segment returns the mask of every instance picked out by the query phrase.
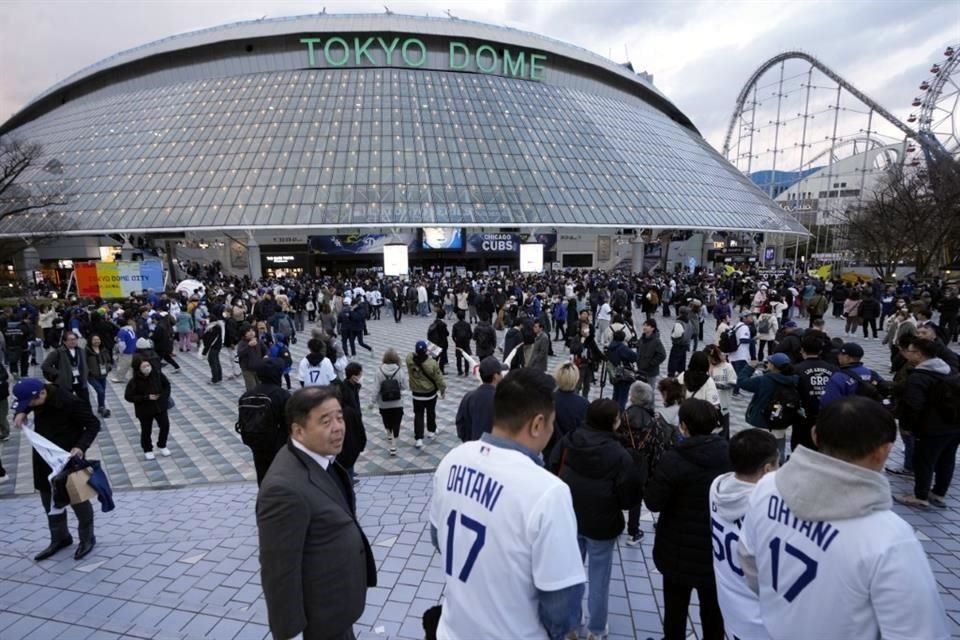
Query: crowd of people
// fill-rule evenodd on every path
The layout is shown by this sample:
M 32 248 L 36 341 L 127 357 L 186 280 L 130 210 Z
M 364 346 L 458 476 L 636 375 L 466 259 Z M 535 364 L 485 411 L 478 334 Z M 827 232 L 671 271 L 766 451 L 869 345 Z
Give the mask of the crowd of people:
M 270 626 L 280 638 L 319 628 L 349 630 L 362 611 L 356 601 L 376 580 L 367 541 L 355 518 L 355 465 L 368 443 L 362 386 L 378 412 L 390 456 L 401 446 L 428 447 L 438 432 L 437 403 L 445 399 L 449 376 L 475 376 L 480 383 L 461 398 L 454 423 L 462 445 L 447 454 L 437 471 L 430 514 L 431 532 L 448 574 L 443 611 L 434 620 L 439 637 L 512 636 L 605 638 L 613 551 L 622 534 L 628 547 L 642 544 L 641 505 L 658 514 L 652 557 L 663 578 L 665 638 L 685 638 L 691 591 L 697 590 L 703 638 L 812 637 L 783 623 L 842 606 L 870 636 L 899 637 L 905 620 L 880 610 L 880 598 L 901 598 L 923 614 L 929 638 L 948 637 L 935 585 L 911 529 L 890 511 L 890 489 L 883 472 L 913 477 L 914 491 L 892 499 L 914 508 L 945 507 L 960 438 L 960 361 L 950 346 L 960 334 L 960 296 L 945 283 L 820 280 L 802 275 L 688 273 L 645 275 L 594 271 L 533 274 L 424 274 L 408 280 L 361 274 L 254 282 L 200 269 L 202 288 L 143 293 L 122 301 L 70 299 L 36 304 L 26 297 L 0 317 L 0 441 L 9 437 L 10 397 L 16 426 L 32 413 L 36 431 L 79 458 L 93 442 L 101 422 L 112 419 L 105 389 L 117 383 L 139 422 L 144 460 L 169 455 L 171 383 L 188 352 L 206 359 L 210 386 L 232 377 L 242 381 L 236 430 L 250 450 L 261 492 L 257 512 Z M 298 606 L 320 592 L 291 593 L 290 576 L 312 561 L 284 545 L 291 528 L 320 526 L 290 512 L 291 500 L 334 518 L 345 537 L 337 554 L 360 548 L 365 563 L 342 566 L 352 585 L 316 611 Z M 399 344 L 375 354 L 365 338 L 377 323 L 412 316 L 428 318 L 426 331 L 409 351 Z M 865 587 L 837 603 L 822 579 L 809 590 L 818 566 Z M 64 513 L 49 516 L 50 546 L 36 556 L 39 561 L 72 544 Z M 889 349 L 889 368 L 878 372 L 863 365 L 863 341 L 881 340 Z M 309 496 L 313 465 L 329 472 L 333 504 Z M 76 507 L 83 557 L 94 545 L 92 510 Z M 49 466 L 34 456 L 35 485 L 49 514 Z M 748 429 L 731 434 L 731 412 L 741 394 L 750 394 L 744 417 Z M 786 557 L 814 567 L 813 575 L 777 572 Z M 897 435 L 905 448 L 901 465 L 884 467 Z M 70 425 L 61 413 L 83 405 L 93 418 Z M 858 532 L 878 525 L 887 531 L 864 546 Z M 829 335 L 825 315 L 844 320 L 844 335 Z M 295 363 L 290 346 L 304 340 L 308 353 Z M 404 406 L 413 408 L 412 433 L 405 425 Z M 585 581 L 588 585 L 586 616 L 579 615 Z M 850 500 L 835 500 L 836 488 L 849 488 Z M 35 364 L 44 380 L 27 376 Z

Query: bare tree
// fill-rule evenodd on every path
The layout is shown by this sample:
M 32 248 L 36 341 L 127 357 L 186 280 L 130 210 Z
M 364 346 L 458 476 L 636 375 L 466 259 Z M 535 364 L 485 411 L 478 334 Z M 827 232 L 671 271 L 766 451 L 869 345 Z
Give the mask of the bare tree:
M 69 195 L 60 189 L 42 185 L 33 184 L 23 178 L 41 171 L 55 175 L 63 174 L 63 165 L 56 158 L 44 158 L 43 146 L 33 143 L 27 143 L 11 138 L 0 139 L 0 221 L 10 217 L 28 214 L 35 212 L 49 212 L 68 203 Z
M 860 208 L 850 208 L 843 215 L 849 248 L 876 265 L 877 270 L 882 277 L 890 277 L 900 261 L 911 262 L 920 277 L 928 275 L 937 264 L 949 260 L 950 251 L 960 246 L 960 173 L 954 165 L 945 161 L 927 167 L 926 171 L 916 172 L 898 165 L 893 166 L 882 179 L 872 198 Z

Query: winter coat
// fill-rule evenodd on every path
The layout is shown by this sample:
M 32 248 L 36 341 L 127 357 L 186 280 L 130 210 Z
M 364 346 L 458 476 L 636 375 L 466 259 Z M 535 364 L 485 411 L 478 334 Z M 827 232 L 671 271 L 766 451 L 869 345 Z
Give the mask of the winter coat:
M 951 374 L 950 367 L 941 358 L 932 358 L 920 364 L 909 373 L 898 407 L 901 429 L 921 437 L 941 436 L 960 432 L 960 424 L 943 415 L 935 397 L 938 383 Z
M 71 361 L 69 350 L 66 346 L 61 346 L 49 354 L 42 364 L 43 375 L 47 380 L 56 384 L 62 389 L 71 390 L 74 385 L 73 369 L 75 365 L 78 371 L 77 384 L 86 387 L 88 374 L 87 360 L 83 350 L 78 347 L 75 348 L 76 363 Z
M 576 430 L 564 437 L 554 449 L 549 462 L 550 467 L 570 487 L 578 528 L 578 534 L 594 540 L 613 540 L 623 532 L 624 522 L 623 512 L 639 503 L 643 485 L 646 479 L 646 464 L 637 464 L 612 432 L 604 432 L 585 427 Z
M 661 340 L 659 331 L 654 331 L 649 337 L 645 336 L 641 336 L 637 349 L 637 372 L 648 380 L 651 380 L 659 376 L 660 370 L 660 364 L 666 360 L 666 352 Z
M 100 421 L 93 413 L 89 403 L 78 399 L 69 390 L 46 384 L 47 398 L 43 405 L 31 409 L 34 413 L 34 428 L 36 433 L 44 437 L 68 452 L 75 447 L 85 452 L 92 444 L 101 427 Z M 38 453 L 34 450 L 32 455 L 34 488 L 38 491 L 50 493 L 51 489 L 48 477 L 52 470 Z
M 718 435 L 693 436 L 663 453 L 654 473 L 645 487 L 644 503 L 652 511 L 660 513 L 654 543 L 653 556 L 656 567 L 664 576 L 683 584 L 694 585 L 711 585 L 714 580 L 709 504 L 709 489 L 714 478 L 732 470 L 727 441 Z
M 276 429 L 275 439 L 270 450 L 275 452 L 282 448 L 288 438 L 288 425 L 285 410 L 286 404 L 290 397 L 290 393 L 281 387 L 281 373 L 277 367 L 265 367 L 260 371 L 259 376 L 261 381 L 247 393 L 251 395 L 261 395 L 269 397 L 271 402 L 271 411 Z
M 425 354 L 419 354 L 412 353 L 407 356 L 406 363 L 410 388 L 413 395 L 420 399 L 429 399 L 434 397 L 438 392 L 445 391 L 446 385 L 438 365 L 437 361 Z
M 615 366 L 620 365 L 628 366 L 632 363 L 638 362 L 638 354 L 627 346 L 624 342 L 615 341 L 608 344 L 607 358 L 611 365 Z
M 493 423 L 493 401 L 496 385 L 485 383 L 465 394 L 460 402 L 455 421 L 458 438 L 463 442 L 479 440 L 482 434 L 491 432 Z
M 93 350 L 89 342 L 85 350 L 88 378 L 101 378 L 106 376 L 110 369 L 110 362 L 109 353 L 105 347 L 101 346 L 99 353 Z
M 349 469 L 353 467 L 361 452 L 365 450 L 367 438 L 360 408 L 351 404 L 343 403 L 342 408 L 345 427 L 344 441 L 342 451 L 335 457 L 338 463 Z M 350 383 L 345 383 L 342 387 L 350 387 Z
M 126 401 L 134 405 L 135 414 L 138 419 L 150 419 L 168 410 L 171 389 L 169 381 L 156 365 L 148 376 L 144 377 L 138 370 L 134 370 L 132 378 L 127 384 L 124 396 Z M 158 399 L 150 400 L 149 395 L 159 395 Z
M 738 374 L 738 385 L 741 389 L 754 394 L 748 406 L 745 417 L 748 424 L 754 427 L 768 429 L 767 413 L 775 393 L 777 384 L 783 384 L 796 387 L 799 379 L 797 375 L 787 375 L 774 371 L 768 371 L 759 376 L 754 376 L 755 369 L 747 365 L 742 368 Z

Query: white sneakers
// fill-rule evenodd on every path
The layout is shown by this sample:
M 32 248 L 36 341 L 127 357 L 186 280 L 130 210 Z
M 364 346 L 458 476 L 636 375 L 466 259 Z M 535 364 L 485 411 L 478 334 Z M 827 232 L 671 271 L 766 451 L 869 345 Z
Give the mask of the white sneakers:
M 159 448 L 159 452 L 161 456 L 168 457 L 172 455 L 171 451 L 167 447 Z
M 397 456 L 397 449 L 393 435 L 388 435 L 389 454 L 392 456 Z
M 422 449 L 424 445 L 422 439 L 417 439 L 415 442 L 415 447 L 418 449 Z
M 152 461 L 156 459 L 156 455 L 151 451 L 147 452 L 145 452 L 144 456 L 145 460 L 150 461 Z
M 437 435 L 433 432 L 427 432 L 426 437 L 427 435 L 427 439 L 432 441 L 435 437 Z

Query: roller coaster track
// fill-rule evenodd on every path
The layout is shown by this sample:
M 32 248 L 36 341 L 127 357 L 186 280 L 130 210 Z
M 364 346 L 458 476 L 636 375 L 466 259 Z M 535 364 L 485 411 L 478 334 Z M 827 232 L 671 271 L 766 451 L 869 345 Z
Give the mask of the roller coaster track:
M 925 148 L 930 144 L 929 138 L 912 129 L 879 104 L 843 78 L 812 55 L 801 51 L 786 51 L 766 61 L 753 73 L 738 95 L 735 108 L 728 127 L 723 146 L 723 155 L 729 159 L 729 152 L 734 130 L 738 119 L 742 114 L 750 93 L 754 88 L 759 79 L 768 71 L 776 65 L 788 60 L 797 59 L 806 61 L 855 97 L 861 102 L 903 132 L 906 137 L 916 140 Z

